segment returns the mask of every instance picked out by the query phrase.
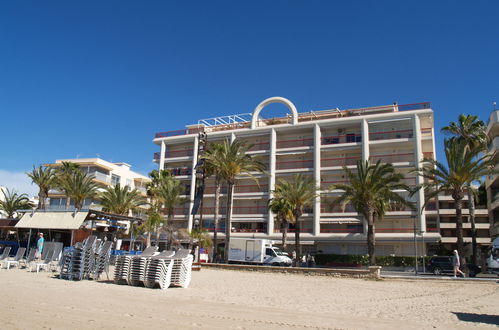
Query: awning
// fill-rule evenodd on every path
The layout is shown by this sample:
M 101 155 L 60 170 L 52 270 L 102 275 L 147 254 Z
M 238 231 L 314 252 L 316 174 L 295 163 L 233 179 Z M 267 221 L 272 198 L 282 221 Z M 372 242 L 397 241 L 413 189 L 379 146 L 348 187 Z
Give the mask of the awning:
M 360 224 L 363 222 L 359 219 L 355 218 L 321 218 L 320 221 L 321 224 Z
M 74 230 L 79 229 L 85 219 L 87 212 L 76 212 L 78 213 L 70 212 L 45 212 L 38 211 L 31 213 L 28 212 L 24 214 L 15 227 L 18 228 L 52 229 L 57 229 Z

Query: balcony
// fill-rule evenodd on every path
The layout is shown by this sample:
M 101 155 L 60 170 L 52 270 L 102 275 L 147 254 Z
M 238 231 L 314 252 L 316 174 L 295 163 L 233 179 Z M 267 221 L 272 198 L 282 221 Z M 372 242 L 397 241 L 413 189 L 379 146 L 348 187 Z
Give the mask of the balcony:
M 111 184 L 111 177 L 108 175 L 104 174 L 100 172 L 89 172 L 91 173 L 87 173 L 95 178 L 95 180 L 109 184 Z
M 313 233 L 313 229 L 311 228 L 300 228 L 299 232 L 302 233 Z M 294 233 L 297 231 L 293 228 L 289 228 L 288 231 L 288 233 Z M 274 229 L 274 233 L 282 233 L 282 230 L 280 229 Z
M 371 155 L 370 157 L 374 163 L 378 161 L 379 160 L 381 160 L 381 163 L 391 163 L 410 162 L 414 162 L 414 154 L 412 153 L 403 153 L 401 154 L 395 154 L 375 155 Z
M 361 133 L 350 133 L 346 134 L 340 135 L 321 137 L 321 144 L 324 145 L 338 144 L 345 143 L 354 143 L 361 142 L 362 138 Z
M 357 213 L 357 212 L 353 206 L 349 204 L 341 206 L 342 205 L 336 205 L 333 207 L 332 207 L 329 205 L 321 204 L 321 213 Z
M 236 193 L 264 193 L 268 192 L 268 186 L 267 184 L 264 184 L 260 185 L 236 185 L 234 191 Z
M 346 227 L 341 225 L 337 225 L 329 226 L 327 227 L 321 224 L 320 233 L 331 234 L 361 234 L 363 233 L 363 229 L 362 225 Z
M 186 150 L 176 150 L 172 151 L 166 150 L 165 153 L 165 158 L 173 158 L 188 157 L 193 156 L 193 149 L 190 149 Z M 159 160 L 160 158 L 160 152 L 155 152 L 154 155 L 154 160 Z
M 287 140 L 277 141 L 276 143 L 276 147 L 277 149 L 288 148 L 305 147 L 312 146 L 314 145 L 314 139 L 312 138 L 306 138 L 304 139 L 299 139 Z
M 178 208 L 174 208 L 174 215 L 182 215 L 187 216 L 189 213 L 189 208 L 187 207 L 176 207 Z M 166 209 L 162 209 L 163 212 L 166 212 Z
M 233 209 L 233 214 L 264 214 L 268 213 L 268 207 L 266 206 L 234 206 Z
M 372 141 L 384 140 L 393 139 L 404 139 L 413 138 L 413 130 L 411 129 L 405 129 L 403 130 L 389 131 L 379 132 L 375 132 L 369 133 L 369 139 Z
M 301 160 L 297 161 L 284 161 L 276 162 L 276 170 L 292 169 L 309 168 L 313 168 L 314 166 L 314 161 L 312 160 Z
M 171 172 L 173 176 L 185 176 L 192 175 L 192 169 L 188 167 L 178 167 L 176 168 L 167 168 L 167 170 Z
M 357 155 L 355 156 L 343 157 L 322 159 L 321 162 L 321 167 L 328 167 L 343 166 L 356 165 L 357 161 L 361 159 L 361 155 Z
M 248 143 L 248 147 L 249 145 L 248 151 L 260 151 L 269 150 L 270 148 L 270 142 L 261 142 L 257 143 Z

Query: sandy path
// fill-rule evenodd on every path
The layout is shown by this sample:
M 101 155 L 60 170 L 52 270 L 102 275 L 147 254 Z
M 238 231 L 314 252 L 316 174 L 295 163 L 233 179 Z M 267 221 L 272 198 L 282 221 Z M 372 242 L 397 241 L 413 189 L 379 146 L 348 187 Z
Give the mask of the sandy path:
M 277 329 L 300 328 L 332 329 L 337 328 L 359 329 L 403 328 L 407 329 L 434 328 L 468 328 L 473 327 L 494 328 L 499 319 L 499 285 L 493 282 L 423 281 L 340 279 L 299 275 L 273 274 L 202 269 L 204 270 L 193 273 L 193 280 L 189 289 L 173 288 L 165 291 L 88 281 L 72 282 L 51 278 L 49 273 L 31 274 L 24 270 L 0 270 L 0 295 L 2 299 L 2 328 L 13 329 L 40 328 L 62 329 L 75 328 L 115 328 L 132 329 L 140 327 L 210 329 L 220 328 L 239 329 Z M 464 321 L 458 318 L 480 322 Z

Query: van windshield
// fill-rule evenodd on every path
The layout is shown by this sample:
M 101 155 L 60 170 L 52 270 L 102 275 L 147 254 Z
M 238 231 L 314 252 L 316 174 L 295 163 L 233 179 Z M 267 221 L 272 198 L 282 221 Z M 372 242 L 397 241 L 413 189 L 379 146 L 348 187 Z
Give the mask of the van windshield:
M 273 249 L 276 255 L 279 256 L 288 256 L 287 253 L 282 251 L 277 248 L 275 248 Z

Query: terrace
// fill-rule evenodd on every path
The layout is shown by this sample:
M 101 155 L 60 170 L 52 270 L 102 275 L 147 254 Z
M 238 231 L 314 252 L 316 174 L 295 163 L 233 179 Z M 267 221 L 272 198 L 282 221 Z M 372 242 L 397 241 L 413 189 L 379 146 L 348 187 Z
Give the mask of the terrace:
M 338 109 L 334 109 L 304 112 L 298 114 L 298 123 L 350 117 L 403 111 L 425 110 L 431 108 L 431 104 L 428 102 L 400 105 L 395 104 L 382 106 L 361 108 L 348 109 L 342 110 Z M 170 131 L 159 132 L 155 134 L 155 138 L 164 138 L 194 134 L 201 132 L 212 132 L 241 129 L 247 129 L 251 127 L 251 119 L 248 117 L 252 114 L 247 114 L 225 116 L 207 119 L 199 120 L 197 125 L 193 125 L 189 126 L 185 129 Z M 283 124 L 292 124 L 291 116 L 284 117 L 268 119 L 260 119 L 256 122 L 258 127 Z M 398 135 L 408 138 L 412 133 L 408 131 Z M 375 132 L 370 139 L 379 139 Z M 357 141 L 357 134 L 354 142 L 361 142 Z

